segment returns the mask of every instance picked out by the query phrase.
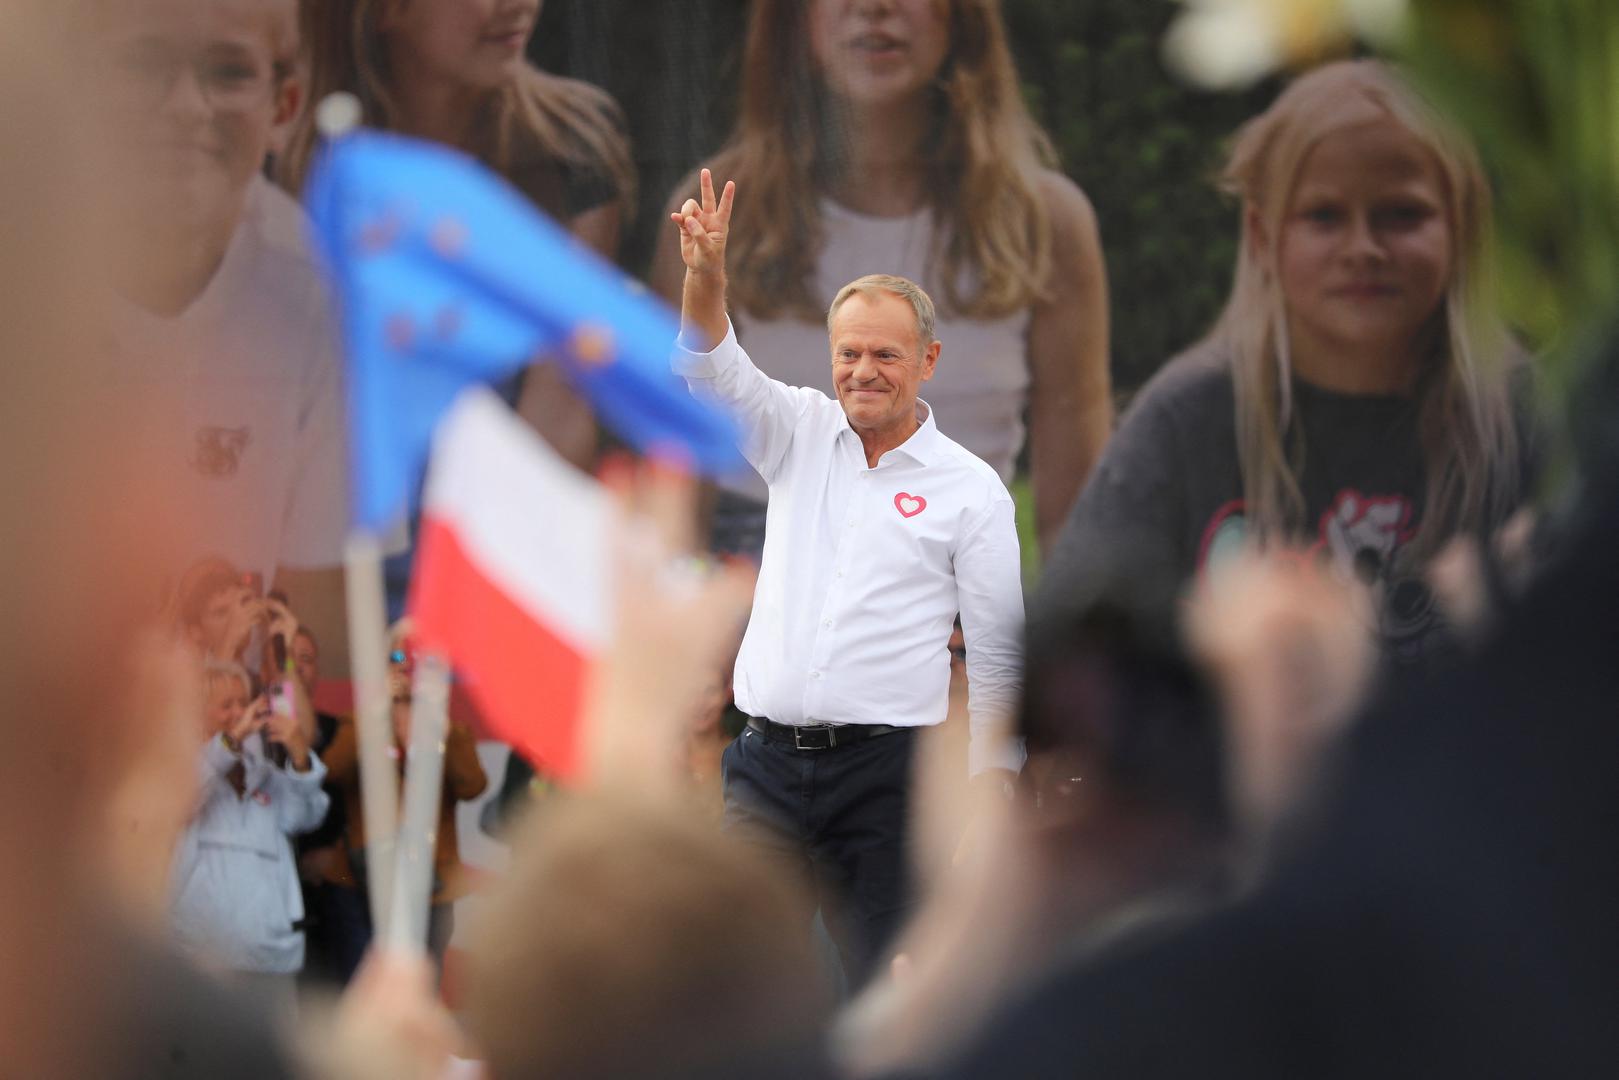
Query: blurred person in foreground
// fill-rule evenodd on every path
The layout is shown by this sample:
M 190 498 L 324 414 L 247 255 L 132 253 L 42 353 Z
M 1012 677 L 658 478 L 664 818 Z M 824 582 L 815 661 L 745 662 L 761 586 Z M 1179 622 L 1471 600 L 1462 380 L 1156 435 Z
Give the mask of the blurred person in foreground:
M 338 724 L 327 752 L 327 769 L 332 787 L 341 793 L 344 809 L 345 835 L 341 852 L 326 860 L 327 905 L 337 978 L 345 984 L 351 979 L 374 935 L 367 891 L 366 830 L 361 793 L 358 734 L 352 718 Z M 488 784 L 477 752 L 475 736 L 465 725 L 452 721 L 446 730 L 440 806 L 433 855 L 433 878 L 428 926 L 428 952 L 440 967 L 454 928 L 454 901 L 466 893 L 465 872 L 460 861 L 456 809 L 460 802 L 477 798 Z M 406 620 L 393 628 L 389 658 L 390 714 L 393 736 L 389 746 L 390 760 L 403 778 L 410 738 L 415 649 Z
M 206 664 L 205 740 L 199 760 L 201 783 L 196 814 L 181 837 L 176 854 L 172 927 L 182 946 L 205 967 L 222 967 L 272 1014 L 287 1024 L 296 1018 L 295 978 L 304 964 L 303 903 L 289 838 L 319 826 L 330 800 L 321 787 L 326 769 L 311 750 L 302 725 L 292 711 L 273 709 L 266 695 L 252 696 L 249 674 L 238 665 L 215 660 Z M 273 745 L 283 749 L 286 765 L 277 765 L 268 754 Z
M 290 1073 L 264 1018 L 219 992 L 171 953 L 162 934 L 168 859 L 194 783 L 198 673 L 190 660 L 157 630 L 159 583 L 175 547 L 171 475 L 156 467 L 130 426 L 151 402 L 141 390 L 114 394 L 96 363 L 98 303 L 92 283 L 103 267 L 100 201 L 106 194 L 79 117 L 86 41 L 58 25 L 68 13 L 65 4 L 10 4 L 0 45 L 0 142 L 8 156 L 0 175 L 0 357 L 7 375 L 0 415 L 0 726 L 11 746 L 0 784 L 0 856 L 19 871 L 0 883 L 0 1017 L 6 1073 L 38 1080 L 73 1077 L 282 1077 Z
M 735 567 L 697 574 L 686 561 L 695 537 L 694 491 L 691 479 L 654 467 L 635 480 L 615 479 L 626 512 L 613 536 L 619 580 L 613 641 L 597 669 L 584 724 L 587 770 L 578 787 L 553 798 L 543 814 L 517 827 L 511 873 L 496 886 L 468 944 L 465 1015 L 469 1036 L 495 1080 L 615 1076 L 796 1078 L 828 1076 L 819 1043 L 830 1002 L 808 937 L 805 899 L 775 861 L 709 823 L 688 783 L 686 750 L 690 718 L 682 703 L 694 701 L 732 648 L 752 594 L 752 573 Z
M 711 174 L 703 169 L 701 195 L 672 216 L 687 267 L 675 368 L 699 394 L 737 415 L 745 458 L 770 482 L 773 494 L 758 587 L 735 670 L 736 703 L 750 718 L 724 755 L 725 823 L 787 861 L 819 903 L 851 984 L 864 981 L 911 908 L 909 798 L 916 733 L 946 720 L 950 681 L 949 639 L 958 614 L 966 637 L 971 729 L 968 770 L 978 784 L 1009 790 L 1023 754 L 996 726 L 1011 712 L 1021 676 L 1022 590 L 1012 500 L 996 472 L 946 436 L 920 391 L 940 363 L 932 300 L 910 280 L 880 275 L 859 278 L 840 289 L 827 314 L 827 356 L 836 398 L 768 378 L 740 347 L 726 310 L 726 254 L 736 187 L 729 181 L 717 199 Z
M 95 103 L 88 116 L 104 174 L 122 178 L 107 191 L 107 260 L 85 288 L 101 284 L 112 289 L 103 355 L 110 389 L 147 397 L 137 428 L 179 496 L 186 543 L 173 575 L 202 553 L 221 556 L 265 588 L 276 586 L 328 640 L 343 640 L 341 546 L 346 519 L 337 336 L 323 281 L 308 247 L 305 216 L 295 202 L 263 178 L 262 170 L 303 106 L 295 0 L 72 0 L 82 47 L 94 61 L 86 87 Z
M 616 258 L 627 211 L 634 206 L 635 172 L 620 110 L 605 92 L 586 83 L 541 71 L 526 60 L 526 50 L 538 19 L 541 0 L 303 0 L 301 5 L 311 100 L 316 103 L 339 91 L 357 97 L 366 126 L 439 142 L 470 154 L 513 185 L 536 206 L 605 259 Z M 534 363 L 520 375 L 513 397 L 519 413 L 570 462 L 589 471 L 596 463 L 600 434 L 588 404 L 573 390 L 558 362 Z M 293 130 L 287 153 L 277 162 L 277 176 L 289 190 L 300 193 L 315 158 L 319 137 L 313 114 L 306 112 Z
M 928 393 L 944 431 L 1010 485 L 1022 451 L 1028 450 L 1037 533 L 1048 550 L 1110 431 L 1107 282 L 1095 213 L 1084 193 L 1055 167 L 1053 147 L 1025 106 L 997 0 L 755 0 L 743 48 L 737 125 L 723 149 L 703 164 L 747 190 L 728 260 L 736 337 L 767 375 L 789 385 L 826 389 L 824 314 L 844 283 L 867 274 L 884 273 L 914 281 L 937 302 L 938 337 L 950 346 Z M 762 473 L 728 478 L 715 515 L 715 546 L 759 558 L 764 545 L 768 480 Z M 681 299 L 684 270 L 676 237 L 663 233 L 652 269 L 651 284 L 672 304 Z M 670 197 L 668 209 L 676 212 L 699 185 L 693 175 Z
M 1075 507 L 1041 583 L 1041 601 L 1074 602 L 1105 586 L 1108 572 L 1123 567 L 1133 578 L 1182 584 L 1241 550 L 1302 547 L 1342 578 L 1371 585 L 1382 652 L 1395 663 L 1421 667 L 1453 650 L 1424 569 L 1452 537 L 1498 530 L 1525 496 L 1531 456 L 1513 386 L 1527 371 L 1490 297 L 1491 192 L 1474 148 L 1386 65 L 1365 60 L 1335 62 L 1302 76 L 1237 134 L 1222 180 L 1241 201 L 1241 240 L 1230 300 L 1208 339 L 1168 364 L 1140 393 Z
M 954 830 L 931 830 L 941 858 L 953 861 L 902 938 L 895 967 L 846 1010 L 836 1029 L 835 1050 L 846 1072 L 865 1076 L 940 1066 L 963 1048 L 1013 992 L 1021 992 L 1055 965 L 1074 964 L 1126 941 L 1149 940 L 1184 924 L 1228 895 L 1230 843 L 1222 711 L 1210 682 L 1187 653 L 1161 611 L 1135 610 L 1125 601 L 1110 599 L 1030 625 L 1026 685 L 1018 720 L 1030 753 L 1020 797 L 954 845 Z M 938 803 L 950 787 L 923 776 L 917 813 L 925 822 L 955 809 Z
M 1619 902 L 1619 864 L 1610 855 L 1619 809 L 1611 764 L 1619 755 L 1612 703 L 1619 698 L 1619 668 L 1610 661 L 1619 638 L 1619 573 L 1611 553 L 1619 539 L 1619 458 L 1611 447 L 1569 518 L 1562 549 L 1504 609 L 1458 666 L 1422 680 L 1405 673 L 1377 692 L 1345 732 L 1332 785 L 1316 794 L 1313 818 L 1276 852 L 1251 896 L 1156 940 L 1133 943 L 1061 968 L 1009 1000 L 970 1047 L 934 1077 L 1155 1077 L 1590 1076 L 1607 1074 L 1618 1059 L 1619 939 L 1611 912 Z M 1610 349 L 1606 369 L 1619 372 L 1619 354 Z M 1605 407 L 1619 405 L 1610 377 Z

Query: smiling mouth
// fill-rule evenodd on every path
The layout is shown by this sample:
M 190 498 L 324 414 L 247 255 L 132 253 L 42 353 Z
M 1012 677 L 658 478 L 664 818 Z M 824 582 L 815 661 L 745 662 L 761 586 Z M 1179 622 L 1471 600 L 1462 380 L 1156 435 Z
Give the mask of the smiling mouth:
M 881 34 L 862 34 L 852 39 L 850 43 L 852 49 L 857 52 L 876 55 L 897 54 L 905 48 L 905 43 L 898 39 Z
M 484 35 L 484 41 L 490 44 L 506 47 L 520 47 L 525 44 L 531 32 L 531 27 L 519 26 Z

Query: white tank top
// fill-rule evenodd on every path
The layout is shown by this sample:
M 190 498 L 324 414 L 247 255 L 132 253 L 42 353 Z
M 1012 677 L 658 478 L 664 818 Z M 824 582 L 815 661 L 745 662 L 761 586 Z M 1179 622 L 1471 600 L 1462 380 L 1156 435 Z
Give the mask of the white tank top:
M 1023 416 L 1030 381 L 1026 344 L 1030 313 L 1027 308 L 1003 318 L 979 319 L 948 312 L 942 280 L 931 265 L 935 224 L 930 208 L 902 217 L 871 217 L 822 199 L 821 210 L 825 241 L 811 290 L 823 311 L 843 285 L 869 273 L 901 275 L 921 285 L 939 306 L 936 332 L 943 346 L 933 378 L 922 386 L 920 395 L 933 408 L 939 430 L 993 467 L 1005 482 L 1009 482 L 1025 435 Z M 807 322 L 788 316 L 762 322 L 739 312 L 734 315 L 739 340 L 755 364 L 772 377 L 792 385 L 815 388 L 832 395 L 830 348 L 824 321 Z M 760 500 L 767 498 L 764 482 L 750 470 L 725 481 L 726 488 Z

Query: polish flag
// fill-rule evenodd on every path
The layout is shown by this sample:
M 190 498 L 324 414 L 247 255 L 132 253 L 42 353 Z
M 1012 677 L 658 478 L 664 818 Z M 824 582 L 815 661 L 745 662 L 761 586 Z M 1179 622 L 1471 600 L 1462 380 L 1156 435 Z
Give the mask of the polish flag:
M 566 779 L 579 767 L 578 726 L 589 668 L 608 636 L 607 497 L 598 483 L 565 463 L 489 390 L 479 387 L 465 391 L 438 426 L 423 503 L 421 531 L 409 605 L 422 647 L 445 656 L 482 714 L 487 735 L 512 745 L 548 776 Z

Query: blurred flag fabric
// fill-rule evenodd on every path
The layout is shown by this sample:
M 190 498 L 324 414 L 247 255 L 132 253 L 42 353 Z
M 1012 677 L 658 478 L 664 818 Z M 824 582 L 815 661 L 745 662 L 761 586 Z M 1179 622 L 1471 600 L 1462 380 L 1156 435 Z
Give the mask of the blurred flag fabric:
M 489 390 L 475 387 L 462 394 L 442 421 L 435 437 L 422 508 L 422 525 L 409 605 L 421 646 L 448 658 L 478 709 L 487 736 L 509 743 L 547 776 L 567 780 L 580 765 L 576 735 L 589 667 L 609 635 L 608 498 L 599 484 L 564 462 Z
M 679 327 L 664 305 L 536 210 L 521 194 L 469 157 L 438 144 L 363 129 L 327 142 L 305 192 L 317 246 L 324 255 L 339 296 L 346 348 L 353 525 L 380 535 L 405 521 L 436 422 L 464 387 L 508 377 L 544 351 L 556 356 L 603 422 L 634 447 L 679 452 L 698 470 L 717 473 L 740 465 L 733 423 L 713 406 L 692 397 L 669 370 L 669 354 Z

